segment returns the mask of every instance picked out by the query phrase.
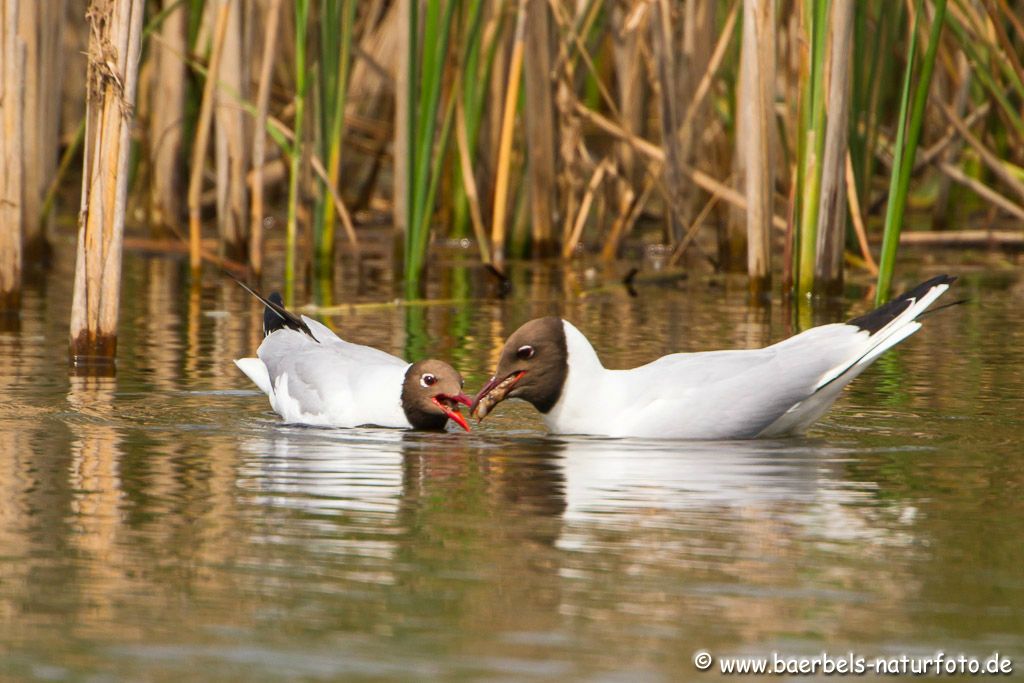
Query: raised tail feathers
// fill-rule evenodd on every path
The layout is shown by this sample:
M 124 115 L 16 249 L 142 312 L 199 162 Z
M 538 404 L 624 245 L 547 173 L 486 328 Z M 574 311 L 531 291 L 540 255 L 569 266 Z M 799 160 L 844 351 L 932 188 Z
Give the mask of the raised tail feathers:
M 945 292 L 956 278 L 948 275 L 942 275 L 931 279 L 915 287 L 884 305 L 862 316 L 850 320 L 846 324 L 868 333 L 866 340 L 858 355 L 838 366 L 821 378 L 811 395 L 794 406 L 759 435 L 765 437 L 800 433 L 824 414 L 841 393 L 843 388 L 883 353 L 919 330 L 922 324 L 916 320 L 938 298 Z
M 861 316 L 852 319 L 845 323 L 869 333 L 868 344 L 860 355 L 849 363 L 839 366 L 824 376 L 816 387 L 816 391 L 821 389 L 849 373 L 852 368 L 864 368 L 882 354 L 920 329 L 921 324 L 915 320 L 939 297 L 943 294 L 956 279 L 955 276 L 939 275 L 918 285 L 881 306 Z
M 317 343 L 319 342 L 305 322 L 298 316 L 284 308 L 282 296 L 277 292 L 272 293 L 269 297 L 265 297 L 232 275 L 230 276 L 243 288 L 262 302 L 266 308 L 264 315 L 264 335 L 266 336 L 277 330 L 286 328 L 301 332 L 307 335 Z

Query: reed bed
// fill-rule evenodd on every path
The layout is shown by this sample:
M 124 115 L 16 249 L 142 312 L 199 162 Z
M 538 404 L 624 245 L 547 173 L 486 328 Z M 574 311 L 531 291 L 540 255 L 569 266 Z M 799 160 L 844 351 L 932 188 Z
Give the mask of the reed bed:
M 904 215 L 914 211 L 914 232 L 935 233 L 934 243 L 964 244 L 964 229 L 1016 231 L 1024 214 L 1024 0 L 619 0 L 612 2 L 553 0 L 295 0 L 136 0 L 148 10 L 140 70 L 145 97 L 127 102 L 136 121 L 131 142 L 137 145 L 126 206 L 147 204 L 150 223 L 191 239 L 193 269 L 202 267 L 204 237 L 218 244 L 217 258 L 246 263 L 254 276 L 265 270 L 263 250 L 266 240 L 285 239 L 285 292 L 294 300 L 297 282 L 325 277 L 338 263 L 337 225 L 343 225 L 347 244 L 357 245 L 364 226 L 394 225 L 400 257 L 395 261 L 406 297 L 419 298 L 436 243 L 447 238 L 469 239 L 481 261 L 501 271 L 511 258 L 577 259 L 592 254 L 636 263 L 650 246 L 671 253 L 670 266 L 746 271 L 753 292 L 781 292 L 802 297 L 839 292 L 851 268 L 877 280 L 876 298 L 884 301 L 897 271 L 900 243 L 910 240 Z M 79 119 L 55 120 L 56 102 L 85 101 L 84 78 L 66 77 L 59 88 L 24 87 L 25 149 L 14 154 L 23 164 L 19 237 L 40 241 L 39 207 Z M 17 30 L 34 62 L 21 72 L 59 77 L 76 50 L 87 51 L 83 0 L 48 0 L 33 5 Z M 174 198 L 189 168 L 188 205 Z M 54 49 L 53 25 L 64 32 L 63 51 Z M 91 17 L 113 5 L 92 0 Z

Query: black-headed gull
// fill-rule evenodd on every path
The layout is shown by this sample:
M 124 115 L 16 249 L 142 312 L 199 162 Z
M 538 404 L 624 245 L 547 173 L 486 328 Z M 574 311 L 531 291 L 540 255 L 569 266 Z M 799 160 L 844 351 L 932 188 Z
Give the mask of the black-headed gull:
M 920 329 L 917 319 L 956 279 L 945 274 L 928 280 L 881 307 L 848 322 L 818 326 L 763 349 L 670 354 L 633 370 L 606 370 L 586 337 L 569 322 L 553 317 L 535 319 L 521 326 L 505 343 L 496 372 L 476 396 L 470 411 L 481 420 L 505 398 L 521 398 L 538 408 L 550 432 L 604 436 L 691 439 L 741 439 L 799 434 L 826 412 L 844 388 L 882 353 Z
M 470 427 L 459 411 L 458 404 L 470 405 L 470 400 L 464 393 L 462 376 L 447 363 L 432 358 L 411 363 L 380 350 L 344 341 L 324 325 L 306 316 L 297 316 L 285 309 L 278 294 L 267 299 L 245 286 L 267 306 L 264 317 L 264 339 L 257 351 L 257 357 L 237 359 L 235 363 L 269 398 L 272 409 L 289 423 L 336 427 L 354 427 L 368 425 L 383 427 L 441 430 L 450 419 L 468 432 Z

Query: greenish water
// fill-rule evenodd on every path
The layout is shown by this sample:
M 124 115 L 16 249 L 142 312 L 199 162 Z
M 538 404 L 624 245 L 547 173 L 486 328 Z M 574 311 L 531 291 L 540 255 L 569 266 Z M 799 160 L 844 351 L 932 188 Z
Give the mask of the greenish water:
M 1022 280 L 980 272 L 963 277 L 954 294 L 972 301 L 928 318 L 923 330 L 860 377 L 830 414 L 805 438 L 769 442 L 667 443 L 549 437 L 529 407 L 509 402 L 470 435 L 285 427 L 230 361 L 253 352 L 259 340 L 259 309 L 238 286 L 209 275 L 194 294 L 179 261 L 128 257 L 117 378 L 69 379 L 65 355 L 72 261 L 65 247 L 52 274 L 28 290 L 19 326 L 0 335 L 0 678 L 7 680 L 394 680 L 685 680 L 695 677 L 693 653 L 787 655 L 857 652 L 868 657 L 906 653 L 1008 654 L 1024 669 L 1024 324 Z M 766 345 L 796 331 L 782 307 L 749 308 L 741 284 L 727 287 L 697 278 L 678 284 L 640 286 L 636 299 L 619 289 L 591 291 L 585 276 L 523 271 L 509 300 L 494 299 L 483 271 L 443 266 L 431 286 L 435 298 L 485 297 L 472 303 L 425 307 L 353 309 L 330 320 L 343 337 L 401 354 L 450 358 L 475 390 L 491 371 L 501 339 L 529 317 L 561 312 L 588 334 L 609 367 L 637 364 L 671 351 Z M 388 270 L 371 261 L 338 277 L 336 302 L 388 301 L 395 291 Z M 817 323 L 865 311 L 865 298 L 816 313 Z

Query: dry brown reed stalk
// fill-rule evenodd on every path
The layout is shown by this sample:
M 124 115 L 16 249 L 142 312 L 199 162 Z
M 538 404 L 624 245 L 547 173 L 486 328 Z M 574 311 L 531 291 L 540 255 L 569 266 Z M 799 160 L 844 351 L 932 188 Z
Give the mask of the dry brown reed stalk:
M 686 94 L 683 101 L 689 100 L 684 107 L 678 131 L 684 163 L 695 167 L 707 154 L 707 150 L 701 143 L 702 136 L 709 127 L 710 105 L 701 97 L 691 96 L 708 71 L 713 55 L 717 29 L 716 18 L 717 3 L 692 1 L 684 3 L 682 23 L 682 40 L 677 42 L 678 55 L 677 64 L 683 65 L 680 75 L 680 92 Z M 688 182 L 681 188 L 687 216 L 693 216 L 702 202 L 700 190 Z M 699 120 L 699 125 L 693 126 L 695 120 Z
M 639 50 L 640 44 L 640 33 L 636 25 L 639 20 L 638 13 L 645 10 L 647 6 L 639 3 L 628 14 L 623 3 L 615 2 L 612 9 L 612 54 L 618 87 L 616 91 L 618 98 L 619 121 L 624 130 L 632 134 L 642 134 L 644 113 L 643 96 L 644 81 Z M 629 182 L 626 186 L 632 192 L 631 185 L 636 184 L 640 177 L 632 148 L 627 143 L 619 143 L 616 149 L 623 175 Z M 613 228 L 612 235 L 617 234 Z
M 849 134 L 848 127 L 850 100 L 850 61 L 852 54 L 853 20 L 854 0 L 833 0 L 830 19 L 829 82 L 826 104 L 827 124 L 825 134 L 819 207 L 814 281 L 816 290 L 835 295 L 841 291 L 843 280 L 843 258 L 846 230 L 846 197 L 845 168 Z
M 272 70 L 274 60 L 282 0 L 272 0 L 266 10 L 262 57 L 256 103 L 256 116 L 253 128 L 253 152 L 251 178 L 251 215 L 249 251 L 249 264 L 257 279 L 262 274 L 263 266 L 264 168 L 267 134 L 266 130 Z
M 702 76 L 689 102 L 681 124 L 681 130 L 685 131 L 693 127 L 695 120 L 704 107 L 705 100 L 711 85 L 722 63 L 732 39 L 740 5 L 740 0 L 736 0 L 733 5 L 723 24 L 723 28 L 708 60 Z
M 978 248 L 1000 246 L 1017 249 L 1024 248 L 1024 235 L 1018 230 L 952 230 L 937 232 L 913 231 L 901 233 L 900 238 L 900 244 L 923 246 L 964 247 Z
M 959 167 L 946 162 L 937 162 L 937 168 L 953 180 L 967 187 L 992 204 L 1020 220 L 1024 220 L 1024 207 L 1012 201 L 975 178 L 969 176 Z
M 245 178 L 249 165 L 249 141 L 251 137 L 247 133 L 248 118 L 239 104 L 247 98 L 249 64 L 246 25 L 252 23 L 251 17 L 244 16 L 252 7 L 252 0 L 216 0 L 214 7 L 229 7 L 230 13 L 218 68 L 209 72 L 208 77 L 216 79 L 218 86 L 214 92 L 215 147 L 217 203 L 217 223 L 224 253 L 237 260 L 245 259 L 247 249 L 248 215 L 249 203 Z
M 350 212 L 344 202 L 336 186 L 330 182 L 329 174 L 320 158 L 317 155 L 310 153 L 310 163 L 313 171 L 324 183 L 328 190 L 334 208 L 341 220 L 348 239 L 354 248 L 358 249 L 359 243 Z
M 771 220 L 773 214 L 774 164 L 771 139 L 774 116 L 775 52 L 774 22 L 775 0 L 744 0 L 744 11 L 738 103 L 738 121 L 737 146 L 744 157 L 747 240 L 747 267 L 751 292 L 759 295 L 768 290 L 770 282 Z
M 397 60 L 394 93 L 395 104 L 394 111 L 392 194 L 392 219 L 398 235 L 397 243 L 402 243 L 401 235 L 409 229 L 409 191 L 411 170 L 410 141 L 411 122 L 410 118 L 414 103 L 410 101 L 410 79 L 413 72 L 412 55 L 410 49 L 412 38 L 409 34 L 411 29 L 410 14 L 413 7 L 418 7 L 419 0 L 396 0 L 393 26 L 399 27 L 394 31 L 400 35 L 397 41 Z M 358 65 L 352 78 L 358 83 L 359 70 Z
M 847 191 L 847 203 L 853 224 L 863 260 L 871 275 L 878 276 L 878 267 L 869 247 L 856 184 L 856 179 L 849 150 L 847 149 L 845 164 L 845 179 Z
M 629 191 L 623 199 L 630 201 L 625 219 L 614 223 L 600 255 L 604 261 L 611 261 L 616 257 L 622 239 L 630 232 L 646 206 L 649 199 L 657 184 L 655 175 L 648 173 L 638 196 L 631 198 L 632 190 Z
M 580 240 L 596 193 L 602 182 L 612 165 L 609 159 L 605 158 L 598 164 L 587 185 L 572 231 L 562 247 L 562 257 L 567 260 L 572 256 Z
M 559 51 L 556 63 L 552 70 L 556 75 L 555 103 L 558 114 L 558 185 L 561 202 L 562 225 L 561 238 L 563 245 L 571 233 L 583 188 L 584 164 L 579 151 L 584 148 L 581 121 L 576 109 L 583 108 L 575 93 L 575 72 L 573 62 L 569 55 L 568 45 L 576 43 L 569 37 L 577 32 L 577 26 L 588 26 L 588 2 L 576 2 L 574 9 L 575 13 L 572 17 L 563 15 L 561 3 L 551 0 L 550 5 L 559 33 Z
M 43 197 L 56 169 L 61 110 L 60 97 L 63 77 L 61 36 L 65 20 L 65 0 L 36 1 L 22 2 L 19 17 L 20 31 L 25 51 L 24 74 L 24 121 L 31 123 L 23 129 L 24 167 L 23 193 L 24 249 L 28 257 L 49 253 L 46 225 L 41 222 Z
M 70 357 L 74 366 L 89 365 L 92 358 L 109 363 L 115 355 L 120 293 L 121 258 L 127 187 L 130 134 L 136 91 L 145 0 L 93 0 L 86 15 L 90 28 L 87 80 L 87 117 L 83 167 L 83 180 L 70 330 Z
M 532 250 L 535 257 L 551 254 L 554 246 L 553 218 L 556 201 L 554 108 L 552 98 L 550 17 L 546 0 L 526 0 L 526 9 L 524 73 L 525 145 L 532 226 Z
M 1 0 L 0 5 L 0 90 L 0 311 L 15 310 L 20 307 L 21 278 L 23 251 L 23 151 L 22 147 L 24 78 L 23 56 L 17 31 L 19 2 L 15 0 Z
M 677 103 L 680 99 L 678 89 L 674 50 L 674 36 L 672 11 L 668 0 L 656 0 L 652 3 L 651 30 L 651 42 L 657 75 L 656 89 L 663 150 L 665 154 L 665 163 L 663 167 L 664 179 L 669 201 L 668 224 L 668 236 L 674 245 L 682 239 L 682 225 L 688 222 L 683 202 L 683 176 L 682 167 L 685 157 L 680 141 Z
M 187 52 L 186 39 L 186 7 L 178 4 L 164 17 L 159 31 L 160 41 L 153 41 L 150 51 L 154 61 L 155 85 L 151 90 L 149 152 L 153 169 L 150 199 L 150 223 L 152 229 L 177 225 L 181 213 L 180 198 L 182 183 L 181 157 L 185 106 L 185 87 L 186 65 L 182 57 Z M 177 0 L 164 0 L 160 6 L 166 11 Z
M 689 246 L 696 237 L 697 233 L 720 199 L 720 195 L 712 195 L 705 204 L 687 231 L 683 239 L 674 249 L 667 262 L 667 267 L 670 268 L 677 266 Z
M 648 141 L 629 134 L 616 124 L 600 114 L 588 109 L 581 104 L 577 104 L 575 111 L 585 120 L 608 133 L 630 144 L 634 150 L 651 160 L 660 164 L 665 161 L 665 153 L 660 147 Z M 717 194 L 729 204 L 744 212 L 747 208 L 747 202 L 742 194 L 701 170 L 685 166 L 681 169 L 691 181 L 707 192 Z M 786 230 L 786 220 L 775 214 L 771 219 L 771 224 L 778 230 Z
M 957 72 L 954 97 L 953 111 L 958 118 L 964 117 L 969 102 L 971 85 L 972 81 L 969 61 L 961 50 L 956 55 L 956 62 Z M 941 175 L 938 180 L 938 187 L 934 204 L 932 208 L 933 226 L 939 229 L 946 227 L 949 205 L 950 191 L 953 182 L 947 175 Z M 943 152 L 943 159 L 951 163 L 960 157 L 963 147 L 962 140 L 957 139 Z
M 230 12 L 230 5 L 222 5 L 218 9 L 210 60 L 196 127 L 195 139 L 193 147 L 191 171 L 188 192 L 190 263 L 192 271 L 198 271 L 201 267 L 202 261 L 200 251 L 201 227 L 201 197 L 203 170 L 212 118 L 216 80 Z
M 525 34 L 526 0 L 518 0 L 516 25 L 513 40 L 513 48 L 508 70 L 507 89 L 505 93 L 499 141 L 492 221 L 492 261 L 499 271 L 503 269 L 505 257 L 506 219 L 511 168 L 511 154 L 517 104 L 524 56 Z
M 504 109 L 503 105 L 506 92 L 515 28 L 514 13 L 518 0 L 486 0 L 484 16 L 488 28 L 494 27 L 489 42 L 494 46 L 494 55 L 491 65 L 491 75 L 487 84 L 486 104 L 480 120 L 474 165 L 484 215 L 493 214 L 493 203 Z
M 491 265 L 491 250 L 483 221 L 478 190 L 473 167 L 469 155 L 469 148 L 466 117 L 463 101 L 460 96 L 456 103 L 456 120 L 455 124 L 456 132 L 457 149 L 461 172 L 470 213 L 472 227 L 477 241 L 482 261 L 486 265 Z
M 961 139 L 967 142 L 970 147 L 975 150 L 982 162 L 1003 182 L 1017 195 L 1018 199 L 1024 201 L 1024 185 L 1018 177 L 1006 167 L 1005 162 L 998 156 L 990 150 L 972 133 L 967 125 L 953 109 L 944 103 L 939 103 L 938 107 L 941 112 L 958 133 Z
M 127 251 L 136 251 L 161 254 L 188 254 L 190 246 L 180 238 L 180 234 L 172 231 L 175 237 L 171 239 L 155 238 L 125 237 L 123 241 L 123 248 Z M 228 271 L 240 277 L 244 277 L 247 273 L 247 265 L 218 255 L 219 241 L 212 238 L 202 240 L 200 253 L 203 260 L 217 267 Z

